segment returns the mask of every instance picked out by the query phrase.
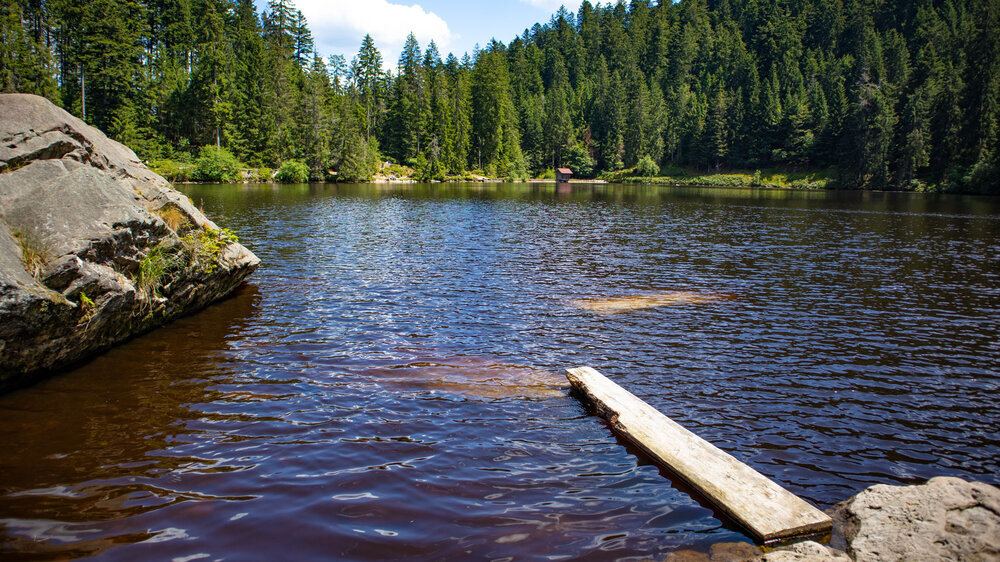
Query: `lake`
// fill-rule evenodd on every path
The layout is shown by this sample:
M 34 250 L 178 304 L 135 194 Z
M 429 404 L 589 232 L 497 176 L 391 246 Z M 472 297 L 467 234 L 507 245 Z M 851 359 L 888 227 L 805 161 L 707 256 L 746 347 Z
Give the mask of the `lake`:
M 95 554 L 105 560 L 448 559 L 613 559 L 663 556 L 673 550 L 751 539 L 616 436 L 568 391 L 563 369 L 586 364 L 596 368 L 688 428 L 823 509 L 875 483 L 907 484 L 944 474 L 1000 484 L 1000 199 L 937 195 L 575 184 L 568 194 L 549 185 L 182 185 L 181 190 L 263 259 L 263 266 L 234 297 L 103 355 L 78 369 L 0 399 L 0 558 L 43 560 Z

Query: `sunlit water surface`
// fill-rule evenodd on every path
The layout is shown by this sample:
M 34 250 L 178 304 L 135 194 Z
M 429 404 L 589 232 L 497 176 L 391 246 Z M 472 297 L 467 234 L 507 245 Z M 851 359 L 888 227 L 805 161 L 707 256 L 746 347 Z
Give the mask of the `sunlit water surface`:
M 874 483 L 913 483 L 940 474 L 1000 483 L 1000 200 L 941 196 L 579 185 L 561 194 L 552 185 L 278 186 L 182 186 L 183 190 L 262 258 L 263 266 L 233 298 L 112 351 L 75 371 L 0 398 L 0 557 L 42 559 L 95 554 L 112 560 L 449 559 L 593 559 L 662 556 L 674 550 L 749 539 L 620 441 L 565 388 L 563 368 L 593 365 L 685 426 L 823 509 Z

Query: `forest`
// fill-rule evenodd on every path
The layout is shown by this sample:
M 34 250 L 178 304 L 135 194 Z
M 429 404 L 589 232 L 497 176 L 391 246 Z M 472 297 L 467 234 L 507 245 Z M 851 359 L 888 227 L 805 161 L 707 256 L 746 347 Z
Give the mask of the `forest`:
M 1000 0 L 700 0 L 582 3 L 576 13 L 563 9 L 506 43 L 493 39 L 472 53 L 442 55 L 434 43 L 422 47 L 411 34 L 395 66 L 385 61 L 369 35 L 354 54 L 323 57 L 316 52 L 307 21 L 290 0 L 271 0 L 262 13 L 248 0 L 5 0 L 0 10 L 0 91 L 42 94 L 152 161 L 191 162 L 200 157 L 238 160 L 241 167 L 273 167 L 296 161 L 312 180 L 367 180 L 385 159 L 414 167 L 423 179 L 459 176 L 471 170 L 504 179 L 534 176 L 556 167 L 569 167 L 580 177 L 771 169 L 822 172 L 841 188 L 930 190 L 1000 193 Z

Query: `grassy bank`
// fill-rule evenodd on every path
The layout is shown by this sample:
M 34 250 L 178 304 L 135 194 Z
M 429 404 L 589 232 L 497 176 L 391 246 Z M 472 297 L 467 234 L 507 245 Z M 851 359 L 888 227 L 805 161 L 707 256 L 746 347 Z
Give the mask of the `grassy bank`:
M 679 169 L 662 170 L 659 176 L 638 176 L 633 168 L 614 172 L 601 174 L 600 178 L 609 182 L 628 183 L 732 187 L 769 187 L 799 189 L 823 189 L 836 187 L 831 174 L 826 171 L 792 172 L 781 170 L 758 170 L 751 172 L 735 172 L 711 174 L 695 174 Z

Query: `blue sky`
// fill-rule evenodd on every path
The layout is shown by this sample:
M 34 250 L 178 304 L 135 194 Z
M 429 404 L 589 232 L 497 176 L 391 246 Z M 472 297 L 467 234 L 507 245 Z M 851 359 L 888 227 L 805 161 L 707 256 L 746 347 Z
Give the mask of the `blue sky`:
M 433 38 L 445 58 L 450 51 L 460 57 L 465 52 L 471 53 L 477 43 L 484 46 L 493 38 L 506 43 L 536 23 L 546 23 L 565 0 L 503 0 L 481 1 L 442 0 L 295 0 L 295 6 L 306 16 L 319 54 L 324 57 L 334 54 L 343 54 L 349 63 L 355 55 L 365 34 L 370 33 L 383 54 L 385 67 L 394 71 L 402 45 L 412 30 L 424 50 Z M 575 0 L 566 4 L 568 10 L 575 11 L 581 3 Z M 266 7 L 266 0 L 256 0 L 259 9 Z

